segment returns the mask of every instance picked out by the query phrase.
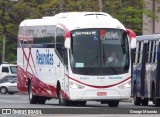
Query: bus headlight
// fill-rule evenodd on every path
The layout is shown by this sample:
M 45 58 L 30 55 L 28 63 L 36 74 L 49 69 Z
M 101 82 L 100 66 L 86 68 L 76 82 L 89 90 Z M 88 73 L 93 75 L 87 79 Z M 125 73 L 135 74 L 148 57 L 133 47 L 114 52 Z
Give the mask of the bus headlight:
M 119 86 L 119 88 L 123 89 L 126 88 L 130 88 L 131 86 L 131 81 L 128 82 L 124 84 Z
M 83 86 L 73 82 L 70 82 L 70 88 L 77 89 L 83 89 L 85 87 Z

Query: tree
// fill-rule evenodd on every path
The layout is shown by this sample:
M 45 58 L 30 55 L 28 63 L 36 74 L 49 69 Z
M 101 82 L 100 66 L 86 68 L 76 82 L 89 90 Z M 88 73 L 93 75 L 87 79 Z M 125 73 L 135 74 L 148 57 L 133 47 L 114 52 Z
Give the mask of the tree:
M 16 61 L 16 46 L 18 30 L 18 27 L 21 21 L 25 19 L 34 18 L 40 18 L 44 16 L 53 15 L 58 14 L 56 13 L 67 11 L 65 12 L 74 11 L 99 11 L 98 0 L 20 0 L 16 3 L 9 2 L 9 0 L 5 0 L 6 10 L 5 17 L 2 17 L 6 21 L 7 39 L 6 43 L 7 47 L 6 52 L 6 60 L 9 62 Z M 144 12 L 148 17 L 155 18 L 159 18 L 154 15 L 154 14 L 152 10 L 148 10 L 144 9 L 146 5 L 145 4 L 142 0 L 103 0 L 103 12 L 106 12 L 112 16 L 116 18 L 125 25 L 125 27 L 129 28 L 135 31 L 137 35 L 141 35 L 142 33 L 142 16 Z M 3 37 L 1 36 L 3 33 L 3 27 L 4 26 L 0 25 L 0 44 L 1 48 L 2 46 Z M 2 9 L 0 9 L 0 15 L 2 14 Z M 160 0 L 154 0 L 159 3 L 160 3 Z M 0 6 L 2 6 L 2 2 L 0 0 Z M 0 55 L 3 55 L 1 54 L 2 49 L 0 49 Z M 1 15 L 0 17 L 0 21 L 2 21 L 2 19 Z M 160 11 L 160 7 L 159 5 L 158 11 Z M 1 62 L 1 57 L 0 60 Z
M 113 0 L 111 3 L 110 0 L 105 0 L 104 6 L 103 7 L 104 11 L 108 12 L 110 14 L 114 17 L 121 21 L 125 26 L 126 27 L 131 29 L 135 31 L 137 35 L 141 35 L 142 33 L 142 23 L 143 7 L 143 0 Z

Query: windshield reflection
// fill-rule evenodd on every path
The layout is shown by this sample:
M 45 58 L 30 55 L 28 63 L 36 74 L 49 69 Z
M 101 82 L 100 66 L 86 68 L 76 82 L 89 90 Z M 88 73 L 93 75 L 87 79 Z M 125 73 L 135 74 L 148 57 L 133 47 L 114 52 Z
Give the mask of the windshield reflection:
M 127 35 L 125 31 L 120 29 L 83 29 L 79 30 L 75 30 L 71 32 L 72 34 L 71 45 L 70 58 L 72 71 L 77 74 L 90 75 L 109 75 L 120 74 L 128 72 L 129 68 L 129 52 L 128 39 Z

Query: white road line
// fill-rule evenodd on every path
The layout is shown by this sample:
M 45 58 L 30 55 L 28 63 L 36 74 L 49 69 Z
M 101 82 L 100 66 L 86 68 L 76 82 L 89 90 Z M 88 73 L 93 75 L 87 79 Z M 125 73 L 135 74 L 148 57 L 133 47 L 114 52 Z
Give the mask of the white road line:
M 15 103 L 13 102 L 17 103 L 18 102 L 8 100 L 2 99 L 0 99 L 0 102 L 6 103 L 4 102 Z

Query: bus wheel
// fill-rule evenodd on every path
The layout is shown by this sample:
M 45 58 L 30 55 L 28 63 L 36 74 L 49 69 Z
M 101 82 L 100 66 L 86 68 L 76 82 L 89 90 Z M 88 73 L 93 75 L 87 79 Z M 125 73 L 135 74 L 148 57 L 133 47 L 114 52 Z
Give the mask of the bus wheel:
M 79 104 L 79 106 L 86 106 L 86 103 L 88 102 L 84 101 L 80 101 Z
M 87 102 L 85 101 L 73 101 L 73 103 L 72 101 L 73 105 L 78 106 L 85 106 Z
M 44 97 L 39 96 L 37 97 L 38 99 L 38 104 L 45 104 L 46 100 L 46 98 Z
M 148 106 L 148 98 L 144 98 L 146 99 L 142 100 L 142 105 L 144 106 Z
M 29 83 L 28 88 L 29 100 L 30 104 L 37 104 L 38 100 L 38 97 L 34 95 L 33 95 L 32 91 L 32 87 L 31 83 Z
M 60 87 L 59 86 L 58 93 L 59 97 L 58 95 L 59 99 L 59 104 L 61 105 L 68 106 L 69 105 L 69 101 L 65 99 L 64 98 L 62 95 L 62 91 Z
M 134 89 L 134 105 L 136 105 L 136 106 L 141 104 L 141 98 L 139 97 L 137 97 L 137 89 L 135 84 Z
M 160 99 L 156 98 L 156 91 L 154 86 L 153 84 L 152 93 L 153 103 L 154 103 L 156 107 L 160 107 Z
M 108 103 L 109 107 L 118 107 L 119 103 L 119 101 L 109 101 Z
M 155 99 L 155 105 L 156 107 L 160 107 L 160 99 Z

